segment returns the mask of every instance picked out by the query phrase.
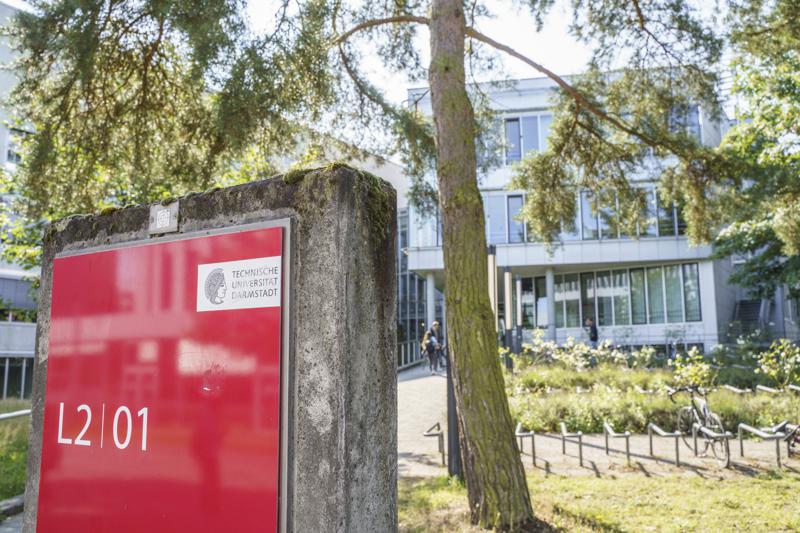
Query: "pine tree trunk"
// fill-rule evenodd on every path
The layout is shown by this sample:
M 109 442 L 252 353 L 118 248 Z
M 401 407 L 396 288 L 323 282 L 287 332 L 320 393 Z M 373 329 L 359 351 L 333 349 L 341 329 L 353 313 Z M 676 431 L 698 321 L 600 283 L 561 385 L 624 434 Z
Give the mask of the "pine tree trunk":
M 443 240 L 448 328 L 461 438 L 462 456 L 472 521 L 480 526 L 508 530 L 520 530 L 532 524 L 533 516 L 524 470 L 517 448 L 498 355 L 493 315 L 489 303 L 485 230 L 482 201 L 477 183 L 474 113 L 465 86 L 464 57 L 465 23 L 462 0 L 432 0 L 430 83 L 436 138 L 439 197 L 443 218 Z

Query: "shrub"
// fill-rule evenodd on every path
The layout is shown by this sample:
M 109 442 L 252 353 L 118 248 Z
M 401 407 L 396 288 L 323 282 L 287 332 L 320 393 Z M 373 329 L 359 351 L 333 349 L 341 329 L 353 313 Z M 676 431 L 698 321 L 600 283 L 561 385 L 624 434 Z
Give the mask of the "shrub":
M 754 371 L 768 377 L 780 388 L 786 388 L 789 384 L 800 381 L 800 348 L 787 339 L 781 339 L 772 343 L 769 350 L 762 352 L 758 357 L 758 368 Z
M 687 353 L 679 353 L 671 363 L 674 368 L 674 380 L 676 385 L 680 387 L 688 386 L 703 387 L 707 387 L 713 384 L 715 377 L 711 364 L 705 358 L 697 349 L 693 347 Z

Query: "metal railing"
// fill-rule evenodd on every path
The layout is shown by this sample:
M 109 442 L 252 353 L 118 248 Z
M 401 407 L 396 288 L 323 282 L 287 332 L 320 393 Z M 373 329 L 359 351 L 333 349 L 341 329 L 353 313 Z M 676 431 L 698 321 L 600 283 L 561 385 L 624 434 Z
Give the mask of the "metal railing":
M 607 421 L 604 421 L 603 425 L 604 429 L 605 445 L 605 451 L 606 455 L 609 455 L 609 438 L 620 438 L 625 439 L 625 451 L 627 462 L 630 465 L 630 440 L 631 434 L 628 430 L 623 433 L 617 433 Z
M 562 454 L 566 455 L 566 441 L 574 442 L 578 445 L 579 461 L 580 466 L 583 466 L 583 432 L 581 431 L 569 433 L 564 422 L 560 422 L 562 450 Z
M 519 447 L 519 452 L 524 453 L 523 439 L 530 436 L 531 444 L 531 452 L 533 465 L 536 466 L 536 459 L 535 436 L 535 432 L 532 430 L 527 432 L 520 421 L 516 427 L 515 431 L 515 435 L 518 439 Z
M 756 428 L 740 422 L 737 432 L 738 436 L 740 456 L 744 458 L 744 444 L 743 433 L 746 432 L 754 435 L 766 441 L 772 440 L 775 442 L 776 462 L 778 468 L 782 467 L 781 459 L 780 444 L 781 440 L 785 439 L 788 433 L 794 431 L 798 427 L 788 423 L 788 420 L 768 428 Z M 787 460 L 789 457 L 791 444 L 787 439 Z
M 397 343 L 397 366 L 399 370 L 413 366 L 424 360 L 424 355 L 420 349 L 420 343 L 417 341 L 407 341 L 405 342 Z
M 447 465 L 446 461 L 446 457 L 444 445 L 444 434 L 442 430 L 439 421 L 423 433 L 423 437 L 436 437 L 438 440 L 438 447 L 441 454 L 442 461 L 442 465 L 445 466 Z
M 684 435 L 680 432 L 667 432 L 652 422 L 647 425 L 649 444 L 650 457 L 655 457 L 653 446 L 653 434 L 655 433 L 659 436 L 665 438 L 673 438 L 675 446 L 675 458 L 676 466 L 680 466 L 679 439 Z

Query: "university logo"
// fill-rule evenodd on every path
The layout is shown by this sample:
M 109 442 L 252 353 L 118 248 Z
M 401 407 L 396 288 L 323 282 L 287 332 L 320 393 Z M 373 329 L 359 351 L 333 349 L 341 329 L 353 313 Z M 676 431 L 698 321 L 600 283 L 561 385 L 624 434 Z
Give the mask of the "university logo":
M 196 311 L 201 312 L 227 311 L 237 309 L 250 309 L 281 306 L 281 255 L 204 264 L 197 264 L 197 280 Z
M 223 303 L 227 292 L 227 287 L 225 279 L 224 270 L 221 268 L 216 268 L 207 275 L 204 286 L 205 290 L 205 295 L 209 302 L 215 305 L 219 305 Z

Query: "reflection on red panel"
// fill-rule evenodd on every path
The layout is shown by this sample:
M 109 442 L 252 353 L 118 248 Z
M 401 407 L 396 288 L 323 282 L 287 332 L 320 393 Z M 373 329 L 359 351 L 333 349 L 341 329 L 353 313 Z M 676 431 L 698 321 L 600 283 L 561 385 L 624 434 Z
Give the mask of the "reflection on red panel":
M 59 258 L 54 263 L 50 336 L 37 530 L 41 532 L 159 532 L 276 531 L 278 525 L 281 323 L 280 295 L 282 274 L 273 267 L 281 262 L 282 228 L 270 228 L 139 246 Z

